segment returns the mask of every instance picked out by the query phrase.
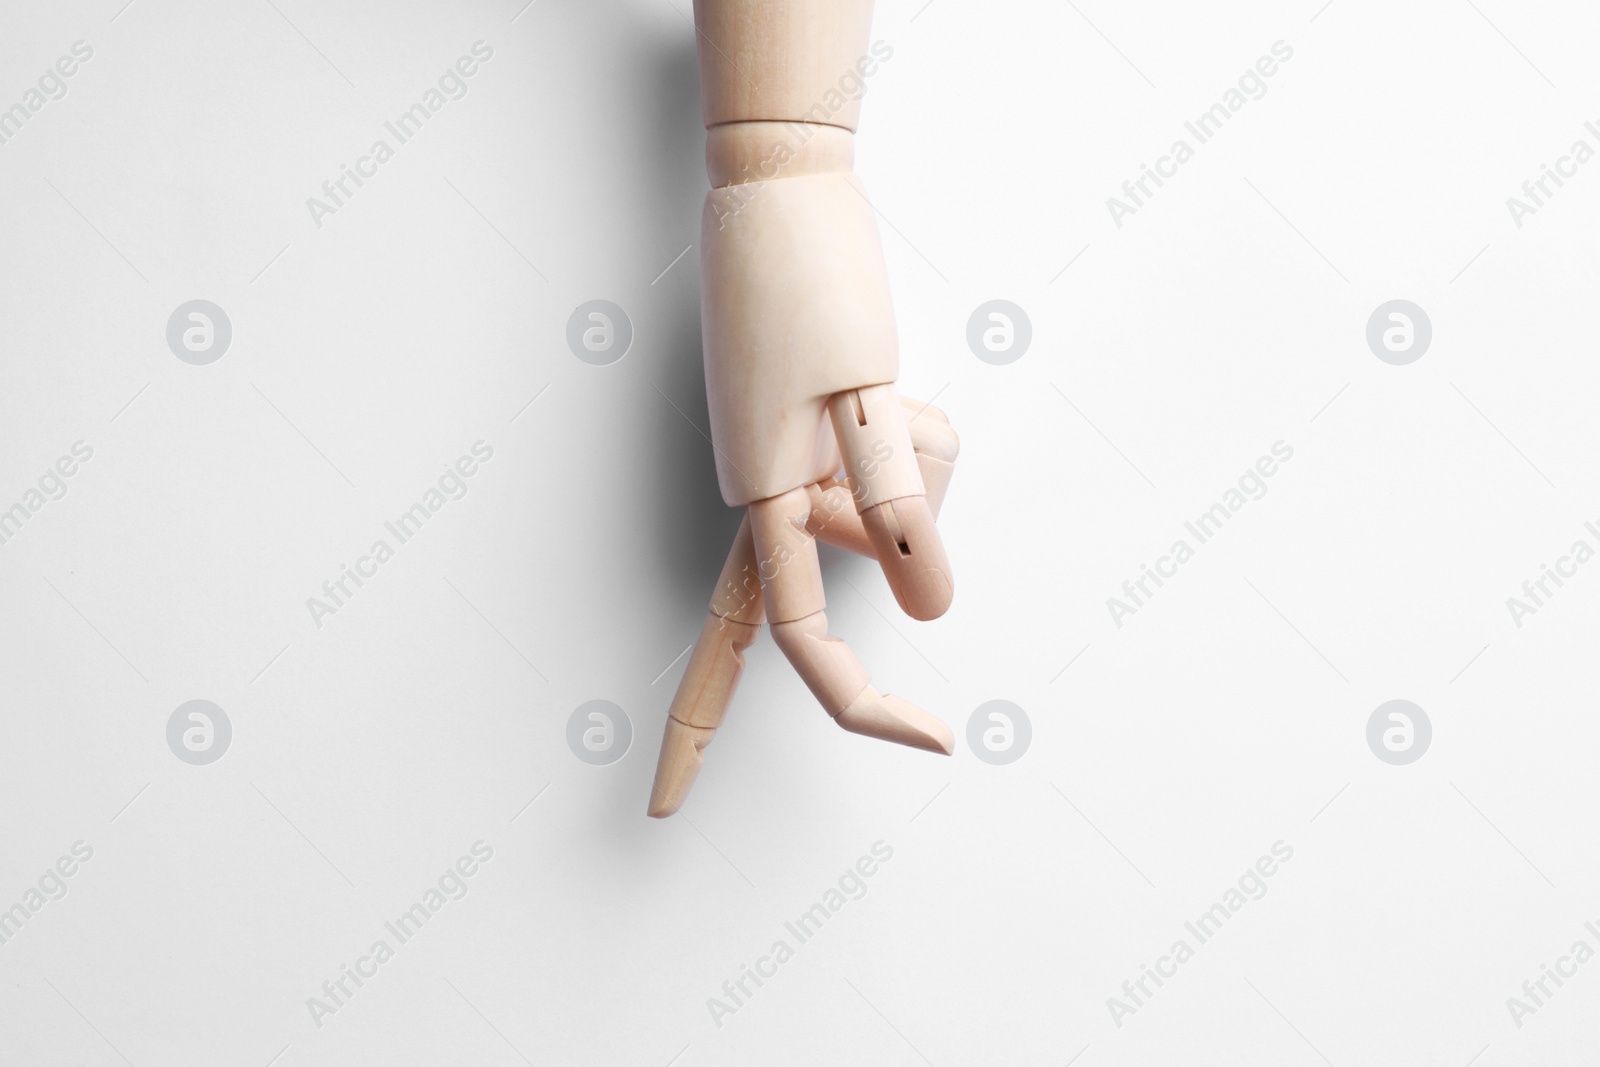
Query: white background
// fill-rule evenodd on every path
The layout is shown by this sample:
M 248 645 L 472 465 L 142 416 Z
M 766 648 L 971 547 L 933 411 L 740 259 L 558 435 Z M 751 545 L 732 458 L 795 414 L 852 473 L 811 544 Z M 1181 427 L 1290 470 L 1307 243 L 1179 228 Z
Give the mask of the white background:
M 11 906 L 79 839 L 95 854 L 0 952 L 0 1063 L 9 1064 L 1082 1064 L 1581 1064 L 1594 1056 L 1600 962 L 1589 963 L 1519 1028 L 1505 1004 L 1599 919 L 1594 645 L 1600 626 L 1600 565 L 1590 565 L 1517 628 L 1505 603 L 1596 521 L 1596 161 L 1518 228 L 1504 203 L 1600 118 L 1595 11 L 1580 3 L 1446 0 L 1134 5 L 885 0 L 873 29 L 895 52 L 869 82 L 857 162 L 879 208 L 902 339 L 902 390 L 948 411 L 964 449 L 941 523 L 958 577 L 954 608 L 934 624 L 905 620 L 870 562 L 826 553 L 830 618 L 885 688 L 942 715 L 959 738 L 952 760 L 849 736 L 831 725 L 769 641 L 762 640 L 683 814 L 660 823 L 643 816 L 666 708 L 737 520 L 716 495 L 699 353 L 697 234 L 706 181 L 688 0 L 390 3 L 9 2 L 0 34 L 0 106 L 10 106 L 78 39 L 95 54 L 0 152 L 0 507 L 10 507 L 80 439 L 94 456 L 0 551 L 0 908 Z M 1295 457 L 1139 614 L 1114 626 L 1105 603 L 1280 439 Z M 305 603 L 480 439 L 495 458 L 336 614 L 315 625 Z M 305 205 L 479 39 L 495 50 L 468 87 L 319 228 Z M 1121 229 L 1105 203 L 1281 39 L 1294 58 Z M 494 858 L 338 1012 L 316 1025 L 306 1004 L 479 839 Z M 1108 1003 L 1280 839 L 1294 858 L 1135 1014 L 1115 1022 Z M 706 1006 L 879 840 L 894 852 L 853 900 L 720 1027 Z M 590 367 L 565 347 L 568 313 L 596 297 L 624 306 L 637 334 L 624 360 Z M 1033 346 L 1009 367 L 980 363 L 964 341 L 971 310 L 998 297 L 1027 309 Z M 587 766 L 565 744 L 568 715 L 593 698 L 624 707 L 636 736 L 619 763 Z M 1433 346 L 1409 367 L 1380 363 L 1364 341 L 1372 309 L 1400 297 L 1427 310 Z M 1426 709 L 1434 742 L 1418 763 L 1390 767 L 1366 747 L 1368 715 L 1394 697 Z M 1034 742 L 1018 763 L 990 767 L 967 749 L 967 717 L 991 698 L 1026 708 Z M 191 767 L 166 747 L 167 717 L 191 698 L 221 705 L 235 734 L 220 762 Z M 180 362 L 164 341 L 168 315 L 196 297 L 226 309 L 234 339 L 209 367 Z

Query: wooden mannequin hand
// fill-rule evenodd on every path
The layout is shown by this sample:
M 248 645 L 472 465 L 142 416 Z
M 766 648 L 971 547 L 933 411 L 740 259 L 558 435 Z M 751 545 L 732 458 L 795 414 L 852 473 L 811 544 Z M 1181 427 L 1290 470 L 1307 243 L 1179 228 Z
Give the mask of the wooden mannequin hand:
M 949 755 L 954 739 L 946 724 L 897 697 L 880 693 L 848 646 L 828 632 L 816 539 L 877 559 L 900 606 L 915 619 L 934 619 L 947 610 L 954 592 L 950 569 L 935 522 L 960 444 L 942 411 L 898 397 L 892 383 L 897 367 L 894 323 L 875 219 L 854 174 L 829 173 L 763 182 L 732 216 L 723 200 L 739 193 L 715 188 L 708 198 L 702 235 L 702 304 L 706 370 L 716 461 L 724 498 L 748 509 L 711 603 L 707 620 L 671 707 L 649 810 L 657 818 L 674 813 L 689 791 L 743 669 L 743 653 L 769 619 L 774 639 L 825 709 L 844 729 Z
M 721 492 L 727 504 L 747 509 L 699 638 L 671 706 L 649 808 L 652 817 L 670 816 L 683 803 L 729 704 L 748 648 L 766 620 L 780 649 L 831 717 L 846 730 L 949 755 L 954 743 L 948 725 L 902 699 L 879 692 L 848 646 L 828 632 L 816 541 L 820 539 L 877 559 L 901 608 L 918 620 L 937 618 L 950 605 L 954 584 L 935 522 L 959 446 L 943 412 L 899 398 L 897 335 L 879 234 L 865 187 L 852 171 L 854 113 L 821 121 L 802 102 L 824 72 L 855 62 L 848 50 L 870 23 L 870 0 L 697 0 L 708 169 L 712 183 L 701 222 L 702 331 L 712 437 Z

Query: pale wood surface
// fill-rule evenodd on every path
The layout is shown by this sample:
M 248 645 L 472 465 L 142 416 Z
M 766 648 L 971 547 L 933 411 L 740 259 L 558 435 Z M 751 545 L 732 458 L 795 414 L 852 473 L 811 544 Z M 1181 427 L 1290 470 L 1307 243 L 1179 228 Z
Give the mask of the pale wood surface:
M 860 75 L 864 58 L 868 57 L 873 0 L 695 0 L 694 12 L 697 29 L 703 118 L 707 128 L 724 123 L 761 120 L 790 120 L 826 122 L 854 131 L 859 123 L 860 96 L 847 93 L 851 74 Z
M 702 335 L 711 427 L 720 489 L 728 505 L 746 504 L 813 483 L 837 470 L 838 453 L 824 410 L 833 393 L 894 381 L 898 374 L 898 341 L 888 280 L 875 218 L 860 180 L 852 172 L 799 176 L 711 191 L 702 221 Z

